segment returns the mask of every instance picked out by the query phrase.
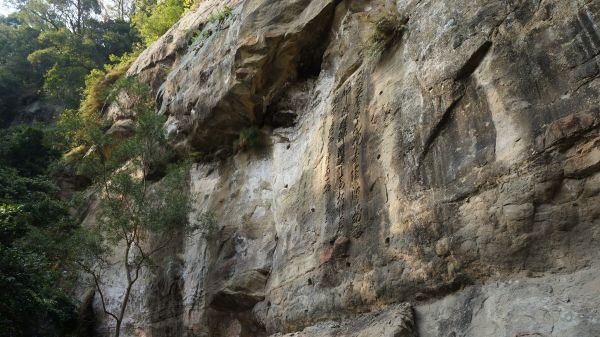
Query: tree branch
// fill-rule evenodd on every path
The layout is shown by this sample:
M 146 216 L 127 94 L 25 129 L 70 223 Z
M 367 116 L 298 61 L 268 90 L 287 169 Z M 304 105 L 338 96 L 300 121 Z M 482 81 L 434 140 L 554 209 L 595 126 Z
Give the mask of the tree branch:
M 107 310 L 106 303 L 104 295 L 102 291 L 100 282 L 97 274 L 89 267 L 78 261 L 75 262 L 85 271 L 93 277 L 96 288 L 97 289 L 101 299 L 102 308 L 104 313 L 110 316 L 117 321 L 119 320 L 117 316 L 113 313 Z

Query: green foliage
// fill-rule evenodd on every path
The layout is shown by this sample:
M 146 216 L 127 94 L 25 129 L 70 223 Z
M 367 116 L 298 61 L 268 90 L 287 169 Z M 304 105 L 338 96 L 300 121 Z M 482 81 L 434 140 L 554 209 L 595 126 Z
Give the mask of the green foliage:
M 239 149 L 244 151 L 247 150 L 258 149 L 264 146 L 264 136 L 262 132 L 256 127 L 250 127 L 242 130 L 239 135 L 238 140 L 234 144 L 234 148 Z
M 391 46 L 393 42 L 401 38 L 406 28 L 407 19 L 402 17 L 397 13 L 387 13 L 377 19 L 374 23 L 374 28 L 371 36 L 370 36 L 367 49 L 370 54 L 376 54 L 384 51 Z
M 121 61 L 122 57 L 128 58 L 128 56 L 117 57 L 115 60 L 115 56 L 124 55 L 129 52 L 131 57 L 131 51 L 137 49 L 141 41 L 139 34 L 131 25 L 130 22 L 122 20 L 105 20 L 101 21 L 91 20 L 88 23 L 88 27 L 85 32 L 85 36 L 93 41 L 96 49 L 103 59 L 103 63 L 113 63 Z M 136 56 L 138 54 L 134 52 Z
M 65 28 L 77 34 L 82 34 L 88 27 L 88 23 L 93 20 L 93 16 L 100 14 L 101 8 L 101 3 L 97 0 L 78 0 L 74 1 L 64 0 L 13 0 L 13 2 L 19 10 L 18 16 L 24 20 L 27 25 L 43 31 Z
M 43 255 L 16 247 L 0 246 L 0 286 L 3 290 L 0 294 L 0 336 L 57 336 L 62 335 L 61 330 L 66 330 L 74 327 L 76 320 L 75 304 L 55 286 L 59 276 L 56 271 L 49 268 L 48 261 Z
M 109 126 L 106 119 L 102 117 L 105 110 L 111 103 L 116 102 L 117 95 L 121 92 L 126 92 L 130 99 L 136 100 L 132 111 L 135 115 L 154 110 L 154 106 L 149 87 L 132 77 L 126 77 L 125 73 L 137 56 L 137 53 L 127 53 L 120 57 L 111 58 L 116 64 L 106 65 L 103 70 L 93 70 L 86 79 L 86 86 L 84 90 L 84 98 L 81 103 L 79 110 L 68 109 L 63 111 L 57 122 L 57 133 L 61 136 L 56 141 L 62 148 L 69 149 L 59 164 L 55 166 L 55 171 L 82 174 L 92 179 L 97 173 L 97 164 L 80 166 L 77 173 L 75 168 L 81 160 L 88 149 L 101 143 L 100 147 L 95 148 L 101 152 L 114 146 L 109 138 L 104 136 L 104 132 Z
M 111 61 L 117 63 L 104 65 L 104 69 L 94 69 L 86 76 L 85 83 L 84 96 L 79 109 L 80 114 L 86 118 L 99 117 L 102 113 L 105 107 L 114 100 L 120 88 L 114 84 L 122 78 L 131 64 L 139 54 L 139 52 L 133 53 L 126 53 L 121 57 L 111 57 Z
M 223 14 L 225 18 L 231 17 L 232 15 L 232 10 L 228 5 L 224 5 L 223 10 Z
M 91 250 L 99 252 L 102 248 L 96 232 L 79 230 L 70 214 L 68 205 L 62 200 L 65 196 L 48 175 L 48 168 L 54 165 L 62 150 L 81 144 L 70 152 L 70 157 L 81 161 L 91 145 L 106 142 L 89 156 L 99 158 L 102 167 L 116 168 L 116 159 L 124 160 L 127 145 L 133 156 L 129 160 L 135 165 L 142 162 L 148 178 L 153 171 L 162 171 L 163 181 L 175 183 L 176 170 L 170 170 L 165 163 L 157 164 L 160 151 L 140 161 L 137 143 L 153 147 L 155 143 L 143 142 L 141 135 L 130 142 L 118 142 L 104 137 L 105 126 L 100 117 L 105 103 L 113 100 L 119 90 L 125 87 L 140 98 L 135 110 L 140 114 L 154 108 L 147 98 L 148 89 L 122 76 L 136 55 L 127 54 L 140 39 L 128 21 L 107 19 L 98 15 L 100 7 L 97 0 L 66 1 L 60 0 L 14 0 L 20 11 L 11 17 L 0 17 L 0 127 L 8 126 L 19 109 L 31 102 L 47 97 L 67 108 L 54 131 L 38 126 L 21 126 L 0 130 L 0 290 L 0 336 L 67 336 L 74 324 L 75 306 L 62 287 L 66 285 L 73 270 L 69 262 Z M 176 196 L 172 190 L 157 184 L 149 184 L 152 188 L 145 200 L 149 203 L 144 212 L 163 219 L 173 226 L 184 221 L 181 215 L 187 204 L 177 201 L 186 200 L 179 187 Z M 148 125 L 154 123 L 141 117 L 138 129 L 155 138 L 157 132 Z M 169 194 L 175 207 L 166 211 L 164 205 L 150 200 L 158 200 Z M 113 188 L 130 187 L 129 192 L 136 191 L 125 179 Z M 148 221 L 149 228 L 160 227 L 157 222 Z M 81 238 L 77 244 L 69 238 Z M 80 106 L 82 94 L 86 98 Z M 112 55 L 125 55 L 119 58 Z
M 16 240 L 22 237 L 26 234 L 25 221 L 26 220 L 25 215 L 22 210 L 22 206 L 17 206 L 4 204 L 0 204 L 0 246 L 9 246 Z
M 203 38 L 205 39 L 209 37 L 212 33 L 212 31 L 208 30 L 196 30 L 191 37 L 190 42 L 190 44 L 193 44 Z
M 95 52 L 94 42 L 90 39 L 81 39 L 65 29 L 55 31 L 45 32 L 39 35 L 39 43 L 46 47 L 32 52 L 28 57 L 29 62 L 39 67 L 47 69 L 44 78 L 43 90 L 51 97 L 61 101 L 68 107 L 73 107 L 77 106 L 80 98 L 80 88 L 87 73 L 102 61 Z
M 127 21 L 106 19 L 101 21 L 89 16 L 98 5 L 96 0 L 81 0 L 82 11 L 79 15 L 83 18 L 73 18 L 70 9 L 73 2 L 58 0 L 17 0 L 17 4 L 21 11 L 10 17 L 0 17 L 0 126 L 6 126 L 13 118 L 16 110 L 22 104 L 39 98 L 42 93 L 69 108 L 76 108 L 79 104 L 81 92 L 85 77 L 92 69 L 101 68 L 103 64 L 108 63 L 110 55 L 120 55 L 131 50 L 132 46 L 139 42 L 138 34 Z
M 62 335 L 65 329 L 73 327 L 76 313 L 74 304 L 65 294 L 62 288 L 57 286 L 62 277 L 61 273 L 63 262 L 71 252 L 65 249 L 63 243 L 70 233 L 73 227 L 67 207 L 60 199 L 58 188 L 43 174 L 48 164 L 53 158 L 50 147 L 44 142 L 46 130 L 22 126 L 5 130 L 0 137 L 0 195 L 0 289 L 11 289 L 0 293 L 0 336 L 55 336 Z
M 208 212 L 204 212 L 198 215 L 195 222 L 190 228 L 190 232 L 200 231 L 204 235 L 209 238 L 213 237 L 217 233 L 218 229 L 218 225 L 216 216 L 213 212 L 209 211 Z
M 156 40 L 175 24 L 186 10 L 193 6 L 193 2 L 189 1 L 175 0 L 165 0 L 154 3 L 142 0 L 137 1 L 138 11 L 132 16 L 132 23 L 140 33 L 146 45 L 149 45 Z
M 99 31 L 88 30 L 83 36 L 74 34 L 65 29 L 43 32 L 38 38 L 40 45 L 46 46 L 33 52 L 28 57 L 29 62 L 39 67 L 47 70 L 44 76 L 43 90 L 50 96 L 64 103 L 67 108 L 74 108 L 78 106 L 82 93 L 82 88 L 89 73 L 94 69 L 99 68 L 110 60 L 110 55 L 126 53 L 131 48 L 131 44 L 136 41 L 134 34 L 123 34 L 123 39 L 119 41 L 113 32 L 106 32 L 106 27 L 98 25 Z M 122 30 L 122 24 L 118 22 L 112 22 Z M 96 77 L 99 74 L 91 74 Z
M 218 24 L 211 27 L 206 27 L 201 30 L 193 30 L 193 34 L 190 34 L 191 38 L 190 39 L 190 44 L 194 44 L 199 40 L 203 38 L 207 38 L 211 36 L 216 30 L 223 29 Z M 212 13 L 208 18 L 209 23 L 220 23 L 233 15 L 232 9 L 226 5 L 225 5 L 222 10 L 216 13 Z
M 229 6 L 225 5 L 224 6 L 222 10 L 215 13 L 211 13 L 211 14 L 208 19 L 209 22 L 213 23 L 217 22 L 221 22 L 228 18 L 232 16 L 232 10 Z
M 0 167 L 0 202 L 21 204 L 23 212 L 27 214 L 29 224 L 36 227 L 50 227 L 61 221 L 62 218 L 68 216 L 67 207 L 59 200 L 59 190 L 48 178 L 42 176 L 33 178 L 21 176 L 13 169 L 5 167 Z
M 171 166 L 173 152 L 168 148 L 163 128 L 164 118 L 154 113 L 154 104 L 148 86 L 124 74 L 137 54 L 128 52 L 141 40 L 134 27 L 138 28 L 146 44 L 159 37 L 193 4 L 193 0 L 140 0 L 131 25 L 125 20 L 127 0 L 117 0 L 115 4 L 120 20 L 112 20 L 100 15 L 100 3 L 96 0 L 67 1 L 61 0 L 13 0 L 21 11 L 9 18 L 0 17 L 0 126 L 8 126 L 19 108 L 41 98 L 48 97 L 66 108 L 53 131 L 36 126 L 10 128 L 0 132 L 0 289 L 11 289 L 0 293 L 0 336 L 65 336 L 73 322 L 74 306 L 61 287 L 73 270 L 69 262 L 77 262 L 80 266 L 89 261 L 88 272 L 102 266 L 109 251 L 115 248 L 106 244 L 124 241 L 133 258 L 123 262 L 132 286 L 141 267 L 150 263 L 155 250 L 147 251 L 142 242 L 153 233 L 166 240 L 187 225 L 189 208 L 187 165 Z M 61 191 L 49 178 L 49 167 L 64 169 L 63 164 L 74 167 L 93 178 L 100 199 L 98 225 L 92 228 L 78 228 L 70 215 L 68 206 L 62 199 L 66 191 Z M 107 105 L 119 101 L 116 97 L 122 91 L 135 102 L 130 110 L 137 118 L 134 136 L 126 139 L 105 135 L 107 127 L 103 114 Z M 71 149 L 60 166 L 56 160 L 65 149 Z M 231 16 L 230 10 L 222 15 Z
M 19 171 L 20 174 L 31 177 L 45 173 L 47 168 L 51 162 L 59 157 L 59 153 L 53 149 L 49 142 L 46 131 L 39 127 L 25 126 L 17 126 L 3 131 L 0 135 L 0 162 Z
M 157 115 L 148 103 L 137 105 L 139 110 L 134 136 L 116 143 L 112 139 L 99 138 L 98 143 L 93 146 L 97 149 L 111 147 L 110 155 L 105 151 L 94 151 L 83 160 L 87 170 L 92 170 L 97 182 L 96 188 L 100 197 L 97 225 L 80 235 L 79 242 L 95 242 L 99 243 L 82 249 L 77 262 L 84 271 L 92 275 L 97 290 L 101 295 L 104 289 L 101 280 L 102 272 L 107 266 L 105 262 L 111 253 L 105 245 L 114 247 L 119 243 L 124 243 L 123 260 L 121 262 L 126 273 L 127 286 L 118 312 L 111 312 L 105 309 L 105 313 L 116 321 L 116 337 L 120 332 L 120 327 L 129 299 L 130 290 L 138 279 L 141 270 L 146 266 L 154 263 L 153 258 L 180 231 L 187 227 L 190 204 L 188 189 L 189 165 L 167 165 L 165 158 L 169 159 L 164 129 L 165 117 Z M 130 82 L 124 89 L 140 94 L 143 89 L 141 85 Z M 147 237 L 152 234 L 162 242 L 151 247 L 145 245 Z
M 19 20 L 15 18 L 6 18 L 0 17 L 0 127 L 5 126 L 14 118 L 14 111 L 18 106 L 21 97 L 25 97 L 29 95 L 34 95 L 42 82 L 44 71 L 38 67 L 33 67 L 27 60 L 27 56 L 34 51 L 39 48 L 38 39 L 39 31 L 33 29 L 25 25 Z
M 154 110 L 154 102 L 148 85 L 139 81 L 134 77 L 121 76 L 110 87 L 107 100 L 114 101 L 116 94 L 120 92 L 126 93 L 130 100 L 135 102 L 129 110 L 132 114 L 138 117 L 135 135 L 126 139 L 105 135 L 103 126 L 100 118 L 89 118 L 83 117 L 81 112 L 72 120 L 66 115 L 64 124 L 71 124 L 71 127 L 80 127 L 72 132 L 76 133 L 74 145 L 82 145 L 93 150 L 91 154 L 85 157 L 78 169 L 78 173 L 93 179 L 104 179 L 103 175 L 107 174 L 123 165 L 127 160 L 136 160 L 141 154 L 135 144 L 142 143 L 148 148 L 152 147 L 154 151 L 146 151 L 143 158 L 144 168 L 148 177 L 160 176 L 166 168 L 166 164 L 173 158 L 173 152 L 166 149 L 166 137 L 162 128 L 165 118 L 156 114 Z

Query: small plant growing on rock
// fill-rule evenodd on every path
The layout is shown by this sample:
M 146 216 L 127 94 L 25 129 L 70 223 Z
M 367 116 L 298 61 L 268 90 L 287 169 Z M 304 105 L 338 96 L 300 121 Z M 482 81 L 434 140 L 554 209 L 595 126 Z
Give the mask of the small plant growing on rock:
M 187 36 L 190 36 L 189 41 L 189 45 L 190 45 L 194 44 L 201 39 L 205 39 L 211 36 L 213 31 L 204 29 L 205 30 L 196 30 L 191 34 Z
M 217 13 L 214 13 L 209 16 L 208 21 L 212 23 L 217 22 L 221 22 L 230 17 L 233 15 L 232 9 L 229 6 L 225 5 L 222 11 L 218 11 Z
M 263 135 L 261 131 L 256 127 L 248 127 L 250 128 L 243 129 L 240 133 L 238 139 L 234 144 L 234 148 L 239 149 L 243 151 L 248 150 L 261 148 L 264 144 Z
M 403 17 L 396 13 L 387 13 L 377 19 L 374 23 L 374 29 L 372 34 L 369 39 L 367 49 L 370 55 L 381 53 L 390 47 L 394 41 L 400 39 L 405 31 L 408 20 L 407 18 Z
M 232 10 L 229 6 L 225 5 L 224 6 L 223 11 L 226 17 L 228 17 L 232 16 Z
M 195 224 L 190 226 L 189 231 L 191 233 L 199 231 L 208 238 L 212 237 L 217 233 L 218 229 L 218 225 L 216 216 L 214 212 L 210 211 L 199 214 L 196 218 Z

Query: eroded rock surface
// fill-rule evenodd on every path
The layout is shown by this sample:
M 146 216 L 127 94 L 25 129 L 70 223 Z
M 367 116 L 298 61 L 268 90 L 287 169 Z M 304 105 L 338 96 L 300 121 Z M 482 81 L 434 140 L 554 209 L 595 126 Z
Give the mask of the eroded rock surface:
M 600 336 L 597 287 L 600 229 L 600 58 L 600 1 L 583 0 L 446 0 L 414 1 L 254 0 L 222 2 L 206 0 L 139 57 L 130 70 L 153 85 L 160 113 L 169 115 L 167 129 L 176 145 L 207 153 L 229 153 L 218 162 L 196 164 L 191 172 L 195 211 L 190 220 L 207 211 L 215 213 L 218 229 L 211 234 L 200 231 L 179 241 L 166 255 L 159 270 L 147 271 L 135 292 L 126 324 L 130 336 L 262 336 L 291 333 L 300 336 L 578 336 Z M 378 56 L 366 52 L 376 19 L 389 12 L 408 18 L 404 35 Z M 257 124 L 270 139 L 265 149 L 233 154 L 230 145 L 244 127 Z M 221 22 L 207 22 L 211 11 L 218 11 L 225 2 L 233 8 L 233 16 Z M 110 331 L 111 321 L 101 317 L 99 331 Z M 191 40 L 196 30 L 210 30 L 210 35 Z M 406 301 L 416 308 L 417 320 L 412 315 Z
M 600 282 L 597 277 L 598 270 L 586 269 L 569 275 L 551 275 L 540 278 L 496 282 L 483 286 L 473 286 L 434 303 L 418 306 L 416 310 L 418 319 L 419 336 L 425 337 L 434 336 L 583 336 L 595 336 L 600 329 Z

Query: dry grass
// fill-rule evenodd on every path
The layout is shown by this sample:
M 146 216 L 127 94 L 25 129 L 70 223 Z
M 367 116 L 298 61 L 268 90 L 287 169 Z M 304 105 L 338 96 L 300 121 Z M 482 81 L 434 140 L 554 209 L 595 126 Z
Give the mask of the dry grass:
M 374 23 L 374 27 L 373 32 L 368 41 L 368 50 L 369 54 L 377 54 L 386 50 L 396 41 L 400 39 L 405 31 L 408 19 L 401 16 L 397 13 L 387 13 L 378 18 Z

